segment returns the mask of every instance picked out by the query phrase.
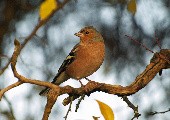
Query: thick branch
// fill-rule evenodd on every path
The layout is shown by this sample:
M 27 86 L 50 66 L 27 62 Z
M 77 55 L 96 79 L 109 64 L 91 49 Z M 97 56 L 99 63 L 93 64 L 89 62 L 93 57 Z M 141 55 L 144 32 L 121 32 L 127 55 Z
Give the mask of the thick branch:
M 59 87 L 49 82 L 46 82 L 38 80 L 29 79 L 19 74 L 16 69 L 16 65 L 18 56 L 20 54 L 21 46 L 18 40 L 16 40 L 14 41 L 15 47 L 14 52 L 11 59 L 11 66 L 13 73 L 16 78 L 18 78 L 19 81 L 5 88 L 0 91 L 0 101 L 2 97 L 5 92 L 24 83 L 28 83 L 37 85 L 44 86 L 57 90 L 59 89 Z
M 15 45 L 14 53 L 13 53 L 11 61 L 11 66 L 13 73 L 16 78 L 18 78 L 18 80 L 24 83 L 29 83 L 37 85 L 44 86 L 57 89 L 59 87 L 53 84 L 48 82 L 44 82 L 39 80 L 35 80 L 29 79 L 21 75 L 17 72 L 16 67 L 17 59 L 21 49 L 21 46 L 18 40 L 15 39 L 14 43 Z
M 158 53 L 155 53 L 149 64 L 146 68 L 141 74 L 137 76 L 134 82 L 128 86 L 124 87 L 119 85 L 114 85 L 102 83 L 95 82 L 93 81 L 89 81 L 86 85 L 79 88 L 74 88 L 70 86 L 60 87 L 48 82 L 44 82 L 39 80 L 35 80 L 29 79 L 19 74 L 16 69 L 16 65 L 18 56 L 20 54 L 21 46 L 19 42 L 20 41 L 15 40 L 15 48 L 14 52 L 12 56 L 11 63 L 11 67 L 15 77 L 18 78 L 19 82 L 17 82 L 0 91 L 1 92 L 1 96 L 0 97 L 8 90 L 13 88 L 14 87 L 18 86 L 23 83 L 28 83 L 37 85 L 44 86 L 51 88 L 51 89 L 48 95 L 47 96 L 47 104 L 44 113 L 43 120 L 48 120 L 49 115 L 53 106 L 59 95 L 66 94 L 70 95 L 69 96 L 69 97 L 65 99 L 63 104 L 65 105 L 69 104 L 72 100 L 76 99 L 81 96 L 84 95 L 89 95 L 94 92 L 96 91 L 100 91 L 121 96 L 127 95 L 125 96 L 131 95 L 137 92 L 144 87 L 154 78 L 157 73 L 163 69 L 167 69 L 170 68 L 170 50 L 162 50 Z
M 42 120 L 48 120 L 48 118 L 51 112 L 52 108 L 56 101 L 58 97 L 58 93 L 59 89 L 51 89 L 48 94 L 47 97 L 47 104 L 46 104 L 43 116 Z
M 99 91 L 105 92 L 111 94 L 113 94 L 121 96 L 127 95 L 125 96 L 131 95 L 137 92 L 146 86 L 156 75 L 159 71 L 163 69 L 167 69 L 170 68 L 170 62 L 169 64 L 170 58 L 170 50 L 164 50 L 166 49 L 162 50 L 158 53 L 155 53 L 153 57 L 150 62 L 150 64 L 146 66 L 146 68 L 141 74 L 137 76 L 133 83 L 128 86 L 124 87 L 119 85 L 113 85 L 102 83 L 100 83 L 92 81 L 88 82 L 86 85 L 79 88 L 74 88 L 70 86 L 61 87 L 60 94 L 60 95 L 64 94 L 68 94 L 70 95 L 69 97 L 65 99 L 63 104 L 65 105 L 69 104 L 70 100 L 71 95 L 72 96 L 76 99 L 80 96 L 84 94 L 89 95 L 94 92 Z

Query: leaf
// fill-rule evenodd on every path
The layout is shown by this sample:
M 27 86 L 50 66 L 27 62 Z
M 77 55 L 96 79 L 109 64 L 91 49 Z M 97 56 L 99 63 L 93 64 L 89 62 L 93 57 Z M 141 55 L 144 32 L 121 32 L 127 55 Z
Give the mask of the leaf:
M 106 120 L 114 120 L 114 114 L 111 108 L 106 104 L 100 101 L 96 100 L 98 103 L 100 110 L 102 114 L 105 119 Z
M 39 15 L 40 13 L 40 19 L 43 20 L 47 18 L 51 13 L 51 12 L 57 8 L 57 4 L 56 0 L 45 0 L 40 6 Z
M 128 4 L 127 5 L 127 10 L 133 14 L 133 16 L 136 12 L 136 0 L 130 0 Z

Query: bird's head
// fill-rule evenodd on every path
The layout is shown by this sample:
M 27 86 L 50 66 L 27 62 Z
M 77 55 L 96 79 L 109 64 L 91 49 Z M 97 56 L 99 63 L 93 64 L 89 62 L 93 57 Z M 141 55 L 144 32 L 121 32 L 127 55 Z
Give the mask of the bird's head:
M 89 27 L 85 27 L 81 29 L 78 33 L 75 33 L 76 36 L 80 37 L 80 41 L 85 42 L 91 41 L 96 42 L 100 42 L 104 41 L 102 35 L 92 26 L 87 26 Z

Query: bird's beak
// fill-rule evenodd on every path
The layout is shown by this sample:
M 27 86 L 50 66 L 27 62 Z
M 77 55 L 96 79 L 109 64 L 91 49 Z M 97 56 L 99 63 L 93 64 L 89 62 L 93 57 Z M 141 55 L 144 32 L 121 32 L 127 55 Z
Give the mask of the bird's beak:
M 83 35 L 83 33 L 77 32 L 79 33 L 75 33 L 74 35 L 80 37 L 84 36 Z

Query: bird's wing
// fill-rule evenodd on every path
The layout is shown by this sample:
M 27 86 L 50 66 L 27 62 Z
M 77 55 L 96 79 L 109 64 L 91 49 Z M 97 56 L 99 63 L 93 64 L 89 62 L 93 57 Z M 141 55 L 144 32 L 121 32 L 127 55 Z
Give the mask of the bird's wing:
M 70 65 L 75 59 L 77 48 L 79 44 L 76 44 L 69 54 L 63 62 L 59 69 L 57 74 L 54 78 L 52 82 L 53 83 L 55 83 L 58 77 L 61 73 L 65 71 L 69 64 Z
M 57 74 L 54 78 L 52 82 L 52 83 L 60 85 L 59 84 L 62 82 L 64 81 L 57 81 L 57 78 L 65 71 L 69 64 L 70 65 L 75 59 L 77 48 L 79 44 L 75 45 L 74 47 L 64 61 L 60 67 Z M 42 95 L 45 95 L 49 92 L 50 88 L 47 87 L 38 94 Z

